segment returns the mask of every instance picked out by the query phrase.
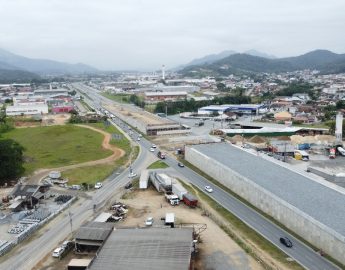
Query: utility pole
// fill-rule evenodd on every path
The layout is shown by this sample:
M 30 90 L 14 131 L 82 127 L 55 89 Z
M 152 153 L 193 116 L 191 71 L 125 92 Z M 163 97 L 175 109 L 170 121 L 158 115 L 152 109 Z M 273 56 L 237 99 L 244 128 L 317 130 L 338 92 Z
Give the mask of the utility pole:
M 167 104 L 165 104 L 165 114 L 167 118 Z

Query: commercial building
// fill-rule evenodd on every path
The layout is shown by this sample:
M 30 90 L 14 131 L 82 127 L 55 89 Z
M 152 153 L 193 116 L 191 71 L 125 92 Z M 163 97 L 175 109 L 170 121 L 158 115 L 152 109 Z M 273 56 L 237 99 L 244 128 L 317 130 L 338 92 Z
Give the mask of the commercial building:
M 10 106 L 6 107 L 6 115 L 10 116 L 29 115 L 47 114 L 48 112 L 48 106 L 45 104 L 37 104 L 35 105 L 18 105 Z
M 171 92 L 145 92 L 145 101 L 148 102 L 154 103 L 155 102 L 166 101 L 170 101 L 185 100 L 187 97 L 187 92 L 178 91 L 175 91 Z
M 340 188 L 331 188 L 306 176 L 258 156 L 254 155 L 227 143 L 185 146 L 185 159 L 206 173 L 258 208 L 274 218 L 282 224 L 302 237 L 315 246 L 323 250 L 339 261 L 345 264 L 345 192 Z
M 102 270 L 107 269 L 126 270 L 130 269 L 153 270 L 189 270 L 191 263 L 191 254 L 193 250 L 193 228 L 145 228 L 137 229 L 115 229 L 105 243 L 90 267 L 91 270 Z
M 40 96 L 44 98 L 52 98 L 58 95 L 68 96 L 68 90 L 64 89 L 57 89 L 45 90 L 39 89 L 41 90 L 35 90 L 34 92 L 34 96 Z
M 232 104 L 228 105 L 212 105 L 204 107 L 198 109 L 198 114 L 202 115 L 215 114 L 213 113 L 223 114 L 229 112 L 231 112 L 243 114 L 258 114 L 263 111 L 267 111 L 265 109 L 265 105 L 261 104 Z

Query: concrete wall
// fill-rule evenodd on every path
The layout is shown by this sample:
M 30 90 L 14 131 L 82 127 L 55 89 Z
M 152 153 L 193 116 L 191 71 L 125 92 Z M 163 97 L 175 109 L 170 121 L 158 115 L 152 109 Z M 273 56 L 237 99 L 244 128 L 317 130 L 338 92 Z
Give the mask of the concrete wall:
M 192 147 L 186 145 L 185 154 L 185 159 L 189 162 L 220 182 L 229 188 L 237 194 L 287 227 L 314 245 L 320 248 L 345 265 L 345 237 L 317 221 L 295 207 L 282 200 L 270 192 L 264 189 L 260 186 L 220 163 L 199 152 Z

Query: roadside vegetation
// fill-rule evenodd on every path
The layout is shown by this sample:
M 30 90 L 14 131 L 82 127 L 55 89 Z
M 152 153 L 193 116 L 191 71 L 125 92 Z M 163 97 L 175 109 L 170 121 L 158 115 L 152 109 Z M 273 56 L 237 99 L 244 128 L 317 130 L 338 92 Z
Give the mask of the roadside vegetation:
M 102 92 L 102 96 L 103 96 L 114 101 L 121 103 L 130 103 L 129 99 L 130 97 L 130 95 L 128 94 L 113 94 L 108 92 L 104 92 L 103 94 Z
M 164 162 L 160 160 L 157 161 L 148 166 L 147 169 L 162 169 L 167 168 L 170 166 L 168 165 Z

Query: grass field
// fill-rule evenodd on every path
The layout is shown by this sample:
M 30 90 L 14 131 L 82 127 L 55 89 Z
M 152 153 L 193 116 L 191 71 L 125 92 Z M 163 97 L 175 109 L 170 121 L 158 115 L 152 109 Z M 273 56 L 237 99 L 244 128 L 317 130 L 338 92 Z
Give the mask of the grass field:
M 155 162 L 150 165 L 147 169 L 162 169 L 167 168 L 170 166 L 168 165 L 164 162 L 160 160 L 159 160 Z
M 111 175 L 115 168 L 114 164 L 101 164 L 99 165 L 91 166 L 80 168 L 73 169 L 66 171 L 62 173 L 63 177 L 69 179 L 68 185 L 80 184 L 85 183 L 89 184 L 93 186 L 96 182 L 100 182 L 102 181 L 110 175 Z
M 101 145 L 103 139 L 103 135 L 94 131 L 72 125 L 66 125 L 62 126 L 54 126 L 16 129 L 4 134 L 3 137 L 13 139 L 21 144 L 25 148 L 24 155 L 26 161 L 24 165 L 25 169 L 25 174 L 31 173 L 35 170 L 41 168 L 51 168 L 75 164 L 104 158 L 112 154 L 112 152 L 108 150 L 104 150 Z
M 136 159 L 139 152 L 139 148 L 140 147 L 136 146 L 132 148 L 129 141 L 123 136 L 120 140 L 111 140 L 110 143 L 113 144 L 122 149 L 126 152 L 124 156 L 110 164 L 106 164 L 81 168 L 73 169 L 67 171 L 62 173 L 62 176 L 69 179 L 69 185 L 86 183 L 92 186 L 97 182 L 101 182 L 111 175 L 115 170 L 128 163 L 130 158 L 133 160 Z M 106 125 L 103 123 L 93 123 L 89 125 L 107 132 L 111 134 L 115 134 L 122 135 L 122 134 L 117 128 L 112 125 Z
M 102 93 L 102 97 L 103 96 L 110 99 L 120 103 L 129 103 L 129 99 L 130 95 L 126 94 L 112 94 L 105 92 L 106 93 Z
M 120 148 L 126 152 L 130 150 L 130 143 L 128 140 L 115 126 L 111 125 L 106 125 L 103 123 L 90 123 L 92 124 L 87 124 L 89 125 L 96 128 L 100 129 L 111 134 L 121 135 L 121 139 L 111 139 L 110 144 L 116 145 L 119 149 Z

